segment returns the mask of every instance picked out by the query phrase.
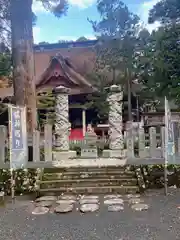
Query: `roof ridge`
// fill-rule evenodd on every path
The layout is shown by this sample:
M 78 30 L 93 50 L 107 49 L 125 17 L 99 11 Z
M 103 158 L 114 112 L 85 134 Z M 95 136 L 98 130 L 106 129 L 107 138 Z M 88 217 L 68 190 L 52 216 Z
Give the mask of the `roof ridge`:
M 35 44 L 33 47 L 34 51 L 40 51 L 56 49 L 65 48 L 76 48 L 87 47 L 91 47 L 95 46 L 98 42 L 97 38 L 96 40 L 79 41 L 66 42 L 62 43 L 56 43 L 40 44 Z

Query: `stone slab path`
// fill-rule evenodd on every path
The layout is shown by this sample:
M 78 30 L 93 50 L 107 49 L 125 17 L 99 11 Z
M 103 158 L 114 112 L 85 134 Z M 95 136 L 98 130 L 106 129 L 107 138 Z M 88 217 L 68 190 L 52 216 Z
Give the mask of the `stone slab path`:
M 114 196 L 104 196 L 92 197 L 88 199 L 98 199 L 98 211 L 93 207 L 94 212 L 89 208 L 87 213 L 80 212 L 80 197 L 75 199 L 66 196 L 61 196 L 62 200 L 76 200 L 72 205 L 65 206 L 63 202 L 61 205 L 63 209 L 70 210 L 73 204 L 73 210 L 68 213 L 61 213 L 61 207 L 57 209 L 58 213 L 54 213 L 56 207 L 59 206 L 56 199 L 49 198 L 48 201 L 54 201 L 52 207 L 44 207 L 35 210 L 36 205 L 40 208 L 39 202 L 33 202 L 29 200 L 17 200 L 15 204 L 7 203 L 4 207 L 0 207 L 0 240 L 58 240 L 142 240 L 180 240 L 180 188 L 172 191 L 168 190 L 169 194 L 165 198 L 164 193 L 164 189 L 161 190 L 148 192 L 145 196 Z M 109 199 L 124 199 L 123 205 L 116 202 L 114 205 L 104 204 L 104 201 Z M 138 199 L 138 198 L 142 199 L 140 203 L 133 203 L 139 201 L 128 201 L 131 199 Z M 149 209 L 143 211 L 144 203 L 148 205 Z M 136 204 L 137 211 L 131 208 Z M 48 212 L 46 214 L 42 214 L 43 211 L 47 211 L 48 208 Z M 81 211 L 83 211 L 88 206 L 84 206 Z M 46 201 L 46 199 L 41 199 L 41 201 Z M 86 197 L 81 198 L 86 200 Z M 38 210 L 40 213 L 38 216 Z M 49 205 L 49 203 L 44 205 Z
M 99 196 L 93 195 L 81 195 L 77 196 L 73 195 L 63 195 L 55 197 L 56 196 L 44 196 L 37 199 L 34 203 L 34 208 L 31 214 L 38 215 L 42 215 L 44 210 L 44 214 L 51 213 L 68 213 L 74 211 L 78 211 L 82 213 L 95 212 L 101 211 L 101 209 L 106 209 L 110 212 L 114 212 L 123 211 L 126 207 L 134 211 L 139 211 L 148 210 L 149 206 L 139 194 L 118 195 L 114 194 L 115 195 L 103 195 Z

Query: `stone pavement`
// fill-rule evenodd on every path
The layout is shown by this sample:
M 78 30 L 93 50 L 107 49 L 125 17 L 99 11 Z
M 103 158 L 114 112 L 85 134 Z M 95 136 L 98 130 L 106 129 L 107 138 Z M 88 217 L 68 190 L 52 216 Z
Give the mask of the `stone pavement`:
M 156 191 L 152 191 L 143 196 L 114 196 L 99 196 L 89 198 L 85 197 L 74 200 L 72 198 L 68 204 L 73 206 L 72 212 L 61 214 L 54 212 L 55 208 L 64 204 L 67 204 L 67 200 L 62 195 L 60 200 L 53 201 L 53 210 L 52 212 L 48 206 L 48 213 L 41 215 L 33 215 L 32 213 L 39 202 L 22 201 L 24 202 L 16 202 L 14 205 L 8 204 L 4 207 L 0 207 L 0 240 L 70 240 L 171 240 L 180 239 L 180 193 L 179 189 L 171 189 L 169 195 L 165 197 L 162 190 Z M 98 198 L 99 203 L 97 211 L 90 213 L 84 213 L 80 212 L 80 206 L 86 204 L 96 204 Z M 138 211 L 131 208 L 136 204 L 140 204 L 148 204 L 148 209 L 142 211 Z M 87 199 L 91 202 L 92 203 L 87 203 Z M 48 199 L 49 203 L 53 199 Z M 64 199 L 66 202 L 60 202 Z M 138 207 L 141 209 L 142 205 Z
M 62 195 L 57 197 L 53 196 L 44 196 L 37 199 L 36 200 L 33 205 L 34 205 L 34 210 L 33 208 L 32 214 L 36 215 L 40 215 L 48 213 L 48 212 L 53 213 L 66 213 L 74 211 L 72 210 L 83 212 L 83 213 L 90 212 L 96 212 L 101 208 L 107 208 L 109 212 L 110 211 L 121 211 L 125 209 L 123 208 L 130 208 L 137 211 L 147 210 L 149 209 L 149 205 L 144 203 L 144 201 L 139 194 L 130 194 L 123 196 L 118 194 L 118 195 L 110 195 L 99 196 L 93 195 L 82 195 L 77 196 L 73 195 Z

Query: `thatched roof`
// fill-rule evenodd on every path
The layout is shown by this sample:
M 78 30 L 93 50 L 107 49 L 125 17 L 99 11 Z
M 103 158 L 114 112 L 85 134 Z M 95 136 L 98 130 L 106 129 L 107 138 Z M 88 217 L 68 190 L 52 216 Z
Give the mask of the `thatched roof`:
M 42 44 L 34 46 L 34 50 L 35 72 L 35 76 L 36 80 L 38 80 L 42 74 L 49 65 L 50 60 L 58 54 L 61 54 L 65 59 L 69 58 L 71 62 L 75 70 L 75 71 L 84 76 L 85 76 L 93 71 L 95 62 L 96 62 L 96 58 L 95 45 L 97 44 L 97 40 L 89 40 L 91 41 L 61 43 L 49 44 Z
M 53 88 L 61 85 L 67 87 L 71 89 L 71 94 L 75 94 L 79 92 L 92 92 L 93 90 L 93 86 L 87 80 L 87 79 L 75 70 L 75 69 L 69 58 L 65 58 L 59 53 L 51 59 L 48 66 L 38 79 L 36 79 L 36 87 L 38 91 L 42 89 L 42 88 L 51 87 Z

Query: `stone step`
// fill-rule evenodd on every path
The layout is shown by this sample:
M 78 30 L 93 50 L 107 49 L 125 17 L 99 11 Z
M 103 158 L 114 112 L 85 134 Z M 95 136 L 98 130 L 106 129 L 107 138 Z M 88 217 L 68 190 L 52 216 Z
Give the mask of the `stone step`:
M 46 168 L 44 169 L 44 173 L 67 173 L 68 175 L 68 173 L 72 174 L 70 173 L 85 172 L 114 172 L 125 173 L 123 172 L 127 173 L 125 172 L 129 173 L 133 173 L 129 170 L 127 170 L 123 167 L 112 167 L 114 166 L 110 167 L 109 166 L 107 167 L 95 167 L 97 166 L 93 167 L 92 166 L 88 167 L 80 167 L 74 168 L 76 167 L 70 168 Z
M 43 174 L 42 181 L 61 180 L 70 180 L 87 179 L 91 180 L 94 179 L 103 179 L 107 180 L 116 179 L 125 179 L 130 180 L 135 177 L 131 175 L 115 175 L 111 174 L 107 175 L 103 174 L 95 175 L 97 174 L 90 174 L 82 173 L 84 174 L 74 175 L 64 175 L 58 174 L 54 175 L 49 174 L 44 175 Z
M 131 179 L 136 175 L 132 172 L 127 174 L 125 173 L 114 172 L 110 173 L 94 172 L 82 172 L 76 173 L 72 172 L 74 173 L 47 173 L 43 174 L 42 180 L 48 180 L 65 179 L 91 179 L 95 178 L 110 179 L 124 178 Z
M 106 186 L 98 187 L 100 186 L 85 187 L 81 187 L 78 186 L 70 188 L 63 187 L 59 188 L 41 189 L 40 190 L 40 195 L 60 195 L 61 193 L 65 193 L 84 194 L 89 194 L 87 193 L 99 194 L 103 193 L 108 194 L 106 193 L 124 194 L 137 193 L 139 192 L 139 188 L 136 186 Z
M 73 187 L 77 187 L 75 186 L 82 187 L 101 186 L 105 186 L 105 185 L 109 186 L 113 185 L 114 186 L 133 186 L 137 184 L 137 179 L 128 179 L 124 178 L 126 179 L 79 179 L 75 180 L 69 179 L 71 180 L 65 180 L 43 181 L 40 183 L 40 187 L 41 189 L 58 188 L 64 187 L 68 188 Z
M 134 193 L 140 191 L 137 183 L 137 179 L 134 172 L 129 170 L 131 168 L 117 166 L 99 167 L 95 166 L 95 167 L 89 166 L 91 167 L 84 167 L 62 168 L 50 168 L 44 169 L 44 173 L 40 185 L 40 194 L 59 193 L 67 192 L 77 193 L 81 194 L 90 193 L 96 194 L 97 193 Z
M 69 175 L 73 175 L 85 173 L 96 174 L 117 174 L 121 175 L 123 174 L 128 175 L 132 175 L 135 173 L 131 171 L 117 170 L 118 169 L 114 170 L 104 169 L 96 168 L 98 169 L 87 170 L 85 169 L 81 170 L 81 169 L 74 171 L 75 170 L 63 171 L 61 170 L 57 171 L 57 170 L 53 172 L 54 171 L 44 171 L 44 174 L 58 174 Z

